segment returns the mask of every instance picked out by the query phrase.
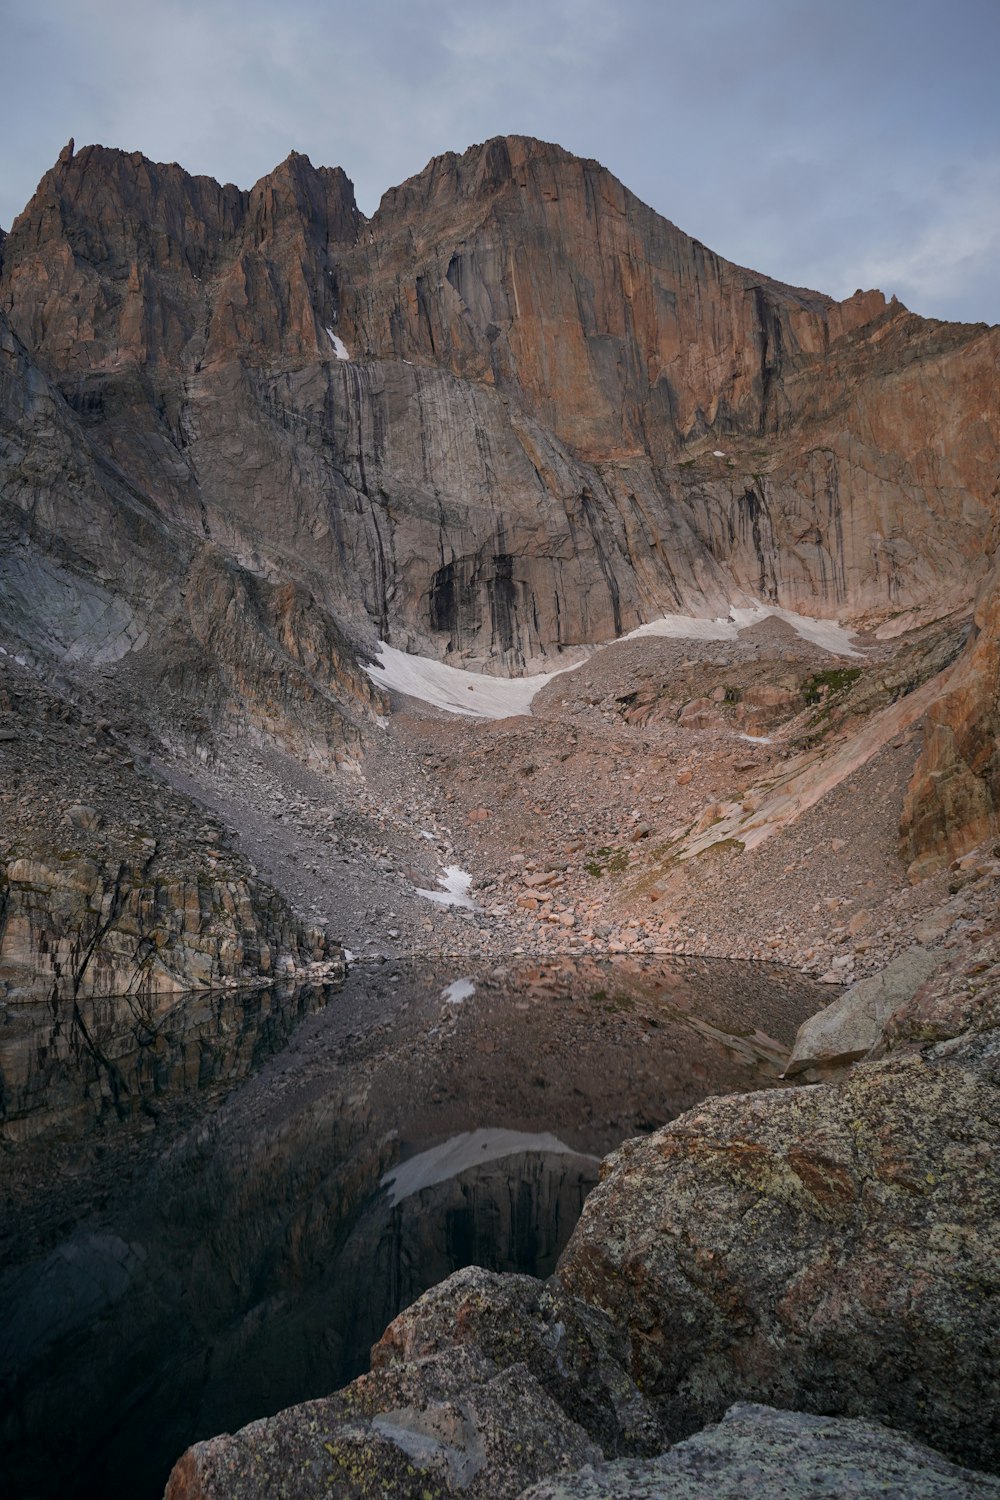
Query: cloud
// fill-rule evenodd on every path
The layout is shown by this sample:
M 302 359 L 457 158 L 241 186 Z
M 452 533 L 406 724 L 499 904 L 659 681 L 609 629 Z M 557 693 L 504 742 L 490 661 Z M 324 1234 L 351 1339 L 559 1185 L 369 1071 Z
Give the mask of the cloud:
M 892 289 L 913 310 L 940 309 L 937 315 L 960 315 L 974 299 L 969 293 L 986 286 L 1000 264 L 1000 156 L 982 163 L 972 164 L 936 183 L 936 191 L 920 204 L 920 221 L 908 237 L 873 247 L 859 264 L 868 282 Z
M 839 293 L 875 281 L 927 314 L 1000 320 L 1000 258 L 996 253 L 996 161 L 986 149 L 1000 138 L 1000 96 L 992 75 L 1000 46 L 1000 6 L 993 0 L 785 0 L 554 0 L 289 0 L 138 0 L 0 0 L 6 68 L 0 103 L 0 223 L 8 225 L 68 137 L 125 147 L 248 187 L 294 148 L 350 173 L 364 211 L 373 212 L 383 191 L 421 168 L 431 156 L 507 132 L 537 135 L 601 160 L 652 206 L 727 257 L 793 282 Z

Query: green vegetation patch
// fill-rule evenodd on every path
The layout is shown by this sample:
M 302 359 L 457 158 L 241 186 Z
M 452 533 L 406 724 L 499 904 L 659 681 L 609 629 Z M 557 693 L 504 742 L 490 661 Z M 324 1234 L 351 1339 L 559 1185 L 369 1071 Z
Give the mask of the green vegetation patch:
M 585 868 L 592 877 L 598 878 L 607 873 L 618 875 L 624 873 L 628 866 L 629 858 L 627 851 L 620 848 L 601 847 L 597 850 L 595 855 L 589 856 L 585 862 Z
M 842 693 L 854 685 L 861 676 L 861 668 L 839 668 L 812 674 L 803 685 L 804 700 L 807 705 L 816 705 L 833 695 Z

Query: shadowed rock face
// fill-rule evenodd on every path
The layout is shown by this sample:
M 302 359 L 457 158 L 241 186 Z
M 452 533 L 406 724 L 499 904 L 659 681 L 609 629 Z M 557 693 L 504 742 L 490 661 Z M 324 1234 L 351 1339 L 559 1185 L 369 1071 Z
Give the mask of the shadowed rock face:
M 205 746 L 225 727 L 276 738 L 306 758 L 331 764 L 357 755 L 362 724 L 382 699 L 359 671 L 339 626 L 302 579 L 289 576 L 248 547 L 209 536 L 197 495 L 187 513 L 177 487 L 177 465 L 156 434 L 144 431 L 149 384 L 137 375 L 130 407 L 108 396 L 136 450 L 130 454 L 69 404 L 0 315 L 0 630 L 44 661 L 54 659 L 74 669 L 99 666 L 133 697 L 137 712 L 171 743 L 183 739 Z
M 712 613 L 742 593 L 819 613 L 882 611 L 965 600 L 991 523 L 1000 420 L 994 400 L 997 331 L 927 322 L 869 292 L 840 304 L 728 264 L 645 206 L 600 166 L 539 142 L 511 136 L 441 158 L 385 197 L 370 222 L 358 213 L 348 178 L 295 154 L 248 192 L 99 146 L 63 154 L 3 243 L 0 306 L 15 337 L 11 357 L 34 361 L 40 401 L 47 381 L 87 489 L 125 481 L 149 535 L 144 572 L 189 592 L 166 553 L 211 554 L 242 590 L 298 589 L 315 618 L 440 654 L 448 651 L 509 666 L 623 631 L 671 607 Z M 28 461 L 13 444 L 5 521 L 31 555 L 60 541 L 92 588 L 105 574 L 47 495 L 60 490 L 60 458 Z M 308 681 L 348 702 L 365 698 L 331 640 L 307 630 L 317 649 L 289 653 Z M 276 664 L 253 653 L 236 689 L 225 665 L 226 701 L 241 698 L 252 721 Z M 208 618 L 179 621 L 205 651 L 225 606 L 212 599 Z M 114 592 L 144 627 L 142 601 L 120 566 Z M 273 641 L 275 605 L 268 597 L 245 613 Z M 97 534 L 121 528 L 104 513 Z M 276 717 L 295 719 L 290 699 Z

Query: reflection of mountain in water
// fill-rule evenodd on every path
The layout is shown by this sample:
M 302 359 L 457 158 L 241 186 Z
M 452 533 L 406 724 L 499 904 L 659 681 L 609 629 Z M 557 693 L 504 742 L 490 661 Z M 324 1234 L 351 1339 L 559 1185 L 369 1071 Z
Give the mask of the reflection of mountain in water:
M 285 985 L 245 990 L 202 991 L 188 995 L 120 995 L 76 1000 L 47 998 L 6 1004 L 0 1026 L 0 1139 L 21 1140 L 55 1131 L 83 1134 L 109 1115 L 121 1120 L 155 1109 L 158 1101 L 183 1092 L 236 1083 L 285 1043 L 291 1030 L 303 1016 L 325 1004 L 328 991 L 322 987 Z
M 366 1362 L 367 1346 L 396 1311 L 461 1264 L 548 1274 L 573 1227 L 601 1156 L 623 1139 L 653 1128 L 707 1095 L 773 1084 L 800 1020 L 818 1008 L 815 986 L 795 975 L 733 963 L 580 960 L 513 961 L 480 973 L 394 967 L 355 973 L 326 1009 L 302 1021 L 283 1050 L 183 1137 L 165 1140 L 157 1156 L 126 1185 L 109 1191 L 106 1208 L 59 1217 L 64 1183 L 52 1183 L 46 1248 L 0 1277 L 0 1401 L 7 1466 L 24 1495 L 158 1495 L 173 1460 L 189 1442 L 338 1386 Z M 115 1131 L 102 1136 L 110 1159 L 118 1160 Z M 46 1440 L 54 1429 L 62 1434 L 57 1452 Z
M 346 1369 L 352 1376 L 367 1367 L 369 1349 L 396 1313 L 459 1267 L 473 1265 L 543 1277 L 551 1274 L 582 1210 L 584 1199 L 599 1177 L 599 1157 L 573 1151 L 551 1133 L 480 1129 L 460 1134 L 390 1170 L 382 1179 L 383 1188 L 360 1216 L 341 1257 L 346 1280 L 354 1289 L 352 1329 L 345 1347 Z

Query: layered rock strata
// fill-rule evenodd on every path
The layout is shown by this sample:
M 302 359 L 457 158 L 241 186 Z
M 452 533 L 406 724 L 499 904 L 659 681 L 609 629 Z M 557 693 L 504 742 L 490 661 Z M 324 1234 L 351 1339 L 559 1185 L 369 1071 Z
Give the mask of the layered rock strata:
M 289 976 L 325 959 L 341 962 L 341 949 L 318 927 L 308 927 L 260 877 L 217 821 L 208 817 L 192 800 L 173 791 L 139 760 L 123 728 L 41 681 L 31 667 L 4 652 L 0 657 L 0 994 L 7 1003 L 36 999 L 73 1006 L 98 996 L 125 996 L 163 1010 L 185 992 Z

